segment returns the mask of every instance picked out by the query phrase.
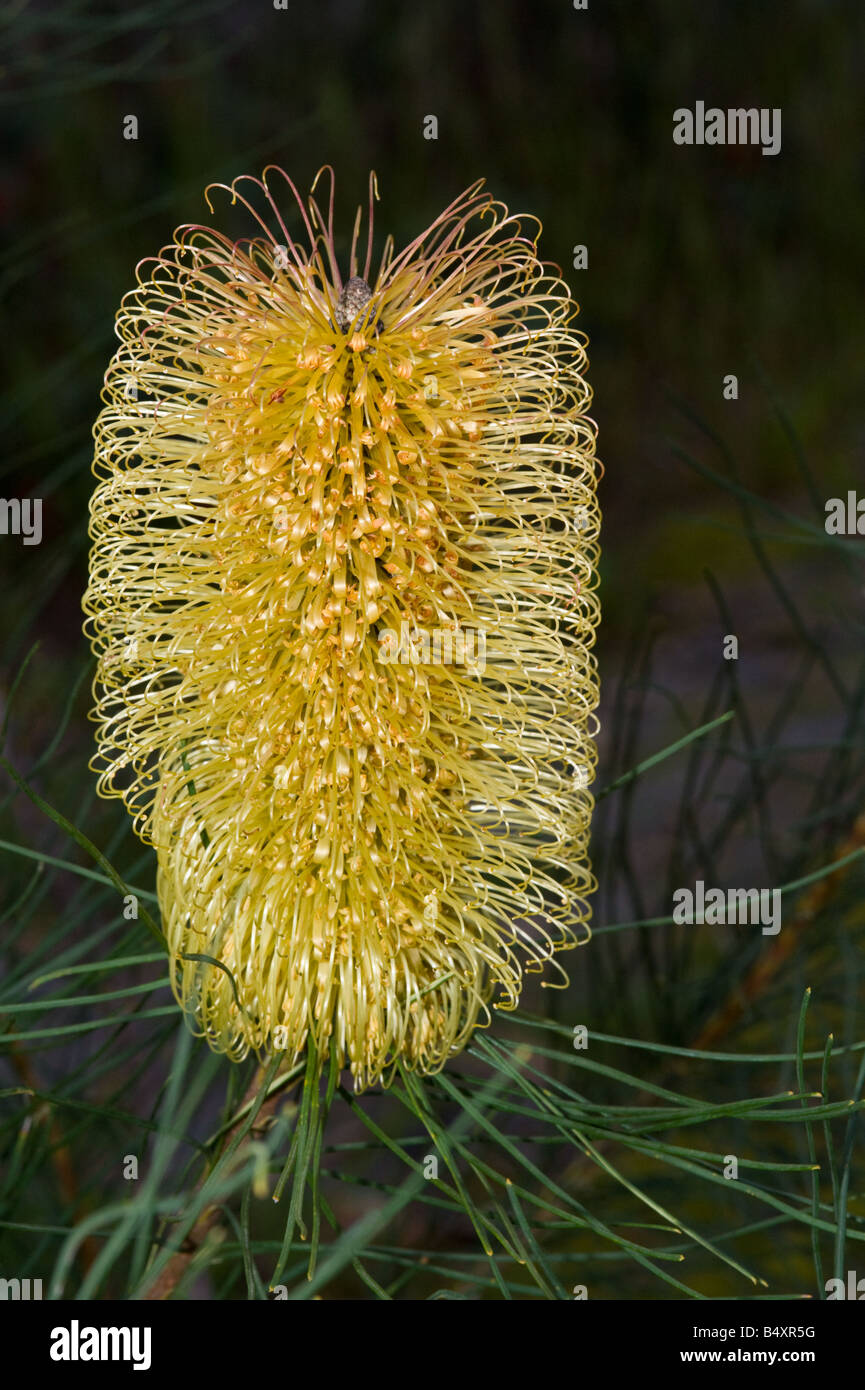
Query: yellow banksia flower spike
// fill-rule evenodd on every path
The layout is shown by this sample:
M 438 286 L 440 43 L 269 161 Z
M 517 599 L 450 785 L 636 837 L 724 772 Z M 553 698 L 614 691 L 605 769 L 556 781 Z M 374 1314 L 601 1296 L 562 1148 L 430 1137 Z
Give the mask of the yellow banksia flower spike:
M 143 264 L 116 317 L 120 345 L 108 369 L 97 426 L 86 629 L 98 660 L 95 690 L 100 793 L 122 796 L 158 861 L 158 892 L 176 994 L 196 1030 L 234 1059 L 281 1050 L 292 1063 L 310 1046 L 350 1067 L 358 1089 L 389 1078 L 396 1063 L 430 1073 L 463 1047 L 491 1007 L 516 1007 L 525 970 L 544 970 L 557 951 L 587 938 L 593 878 L 587 854 L 595 757 L 598 475 L 583 335 L 572 326 L 578 309 L 558 272 L 537 259 L 538 225 L 510 215 L 475 183 L 398 255 L 390 237 L 372 274 L 374 175 L 364 236 L 358 210 L 346 280 L 337 261 L 332 170 L 326 212 L 273 167 L 226 190 L 251 216 L 252 237 L 239 240 L 202 226 L 185 226 L 156 258 Z M 294 235 L 279 202 L 294 208 Z

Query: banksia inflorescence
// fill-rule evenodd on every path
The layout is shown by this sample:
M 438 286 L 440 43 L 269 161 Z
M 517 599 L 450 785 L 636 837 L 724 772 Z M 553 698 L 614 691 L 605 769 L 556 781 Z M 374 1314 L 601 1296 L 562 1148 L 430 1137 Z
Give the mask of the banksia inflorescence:
M 388 1077 L 396 1061 L 429 1073 L 463 1046 L 490 1006 L 515 1007 L 525 968 L 538 970 L 587 933 L 592 876 L 587 856 L 598 688 L 592 647 L 598 618 L 595 430 L 576 306 L 559 274 L 536 258 L 537 233 L 473 185 L 398 255 L 390 237 L 372 277 L 372 180 L 362 268 L 359 209 L 345 283 L 336 258 L 332 175 L 327 215 L 274 169 L 227 191 L 255 217 L 255 237 L 240 242 L 200 226 L 182 228 L 123 300 L 97 427 L 87 630 L 96 653 L 99 791 L 124 797 L 139 834 L 157 848 L 159 897 L 178 998 L 212 1046 L 236 1058 L 282 1048 L 291 1062 L 309 1045 L 351 1067 L 358 1088 Z M 291 236 L 273 193 L 280 180 L 291 190 L 304 237 Z

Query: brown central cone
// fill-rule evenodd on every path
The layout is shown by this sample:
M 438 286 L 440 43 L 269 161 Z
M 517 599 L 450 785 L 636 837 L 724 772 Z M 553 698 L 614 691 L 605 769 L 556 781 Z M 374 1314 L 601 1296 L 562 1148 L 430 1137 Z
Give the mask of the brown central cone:
M 366 280 L 361 277 L 353 276 L 347 282 L 342 290 L 337 303 L 335 314 L 338 327 L 343 333 L 347 332 L 351 325 L 372 297 L 372 292 Z

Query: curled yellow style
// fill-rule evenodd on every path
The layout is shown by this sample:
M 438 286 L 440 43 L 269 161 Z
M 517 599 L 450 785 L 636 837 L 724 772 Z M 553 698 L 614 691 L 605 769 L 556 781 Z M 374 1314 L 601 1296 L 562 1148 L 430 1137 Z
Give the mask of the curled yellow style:
M 225 190 L 252 215 L 254 237 L 237 241 L 203 226 L 182 227 L 160 255 L 144 263 L 116 318 L 120 345 L 108 369 L 97 426 L 86 630 L 98 659 L 95 693 L 100 793 L 124 797 L 139 835 L 158 852 L 158 891 L 176 993 L 197 1031 L 231 1057 L 334 1046 L 360 1089 L 388 1077 L 396 1061 L 429 1073 L 462 1048 L 490 1005 L 516 1007 L 524 974 L 587 936 L 593 878 L 587 855 L 598 687 L 592 646 L 599 617 L 597 463 L 583 335 L 572 326 L 578 309 L 558 272 L 537 259 L 537 231 L 473 185 L 397 255 L 390 237 L 372 274 L 373 175 L 365 243 L 358 209 L 346 282 L 336 261 L 332 171 L 327 215 L 277 168 Z M 290 232 L 274 190 L 286 190 L 299 232 Z

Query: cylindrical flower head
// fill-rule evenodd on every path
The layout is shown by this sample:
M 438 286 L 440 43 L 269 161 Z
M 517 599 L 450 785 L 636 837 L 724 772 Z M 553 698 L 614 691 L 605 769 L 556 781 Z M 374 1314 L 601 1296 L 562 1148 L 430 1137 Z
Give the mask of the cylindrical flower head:
M 389 1076 L 396 1061 L 429 1073 L 461 1049 L 490 1006 L 516 1007 L 525 968 L 539 970 L 588 933 L 590 785 L 595 765 L 598 476 L 583 335 L 572 326 L 578 310 L 558 272 L 537 259 L 537 231 L 473 185 L 398 255 L 390 238 L 372 276 L 373 177 L 365 238 L 357 212 L 347 281 L 342 280 L 334 243 L 332 174 L 326 217 L 312 194 L 305 203 L 281 169 L 227 190 L 255 217 L 254 238 L 237 241 L 206 227 L 182 227 L 162 254 L 144 264 L 116 319 L 121 344 L 107 371 L 96 441 L 86 628 L 99 661 L 95 689 L 100 793 L 122 796 L 158 859 L 158 891 L 176 993 L 198 1031 L 233 1058 L 283 1049 L 288 1061 L 333 1042 L 360 1089 Z M 291 236 L 274 193 L 286 184 L 302 236 Z

